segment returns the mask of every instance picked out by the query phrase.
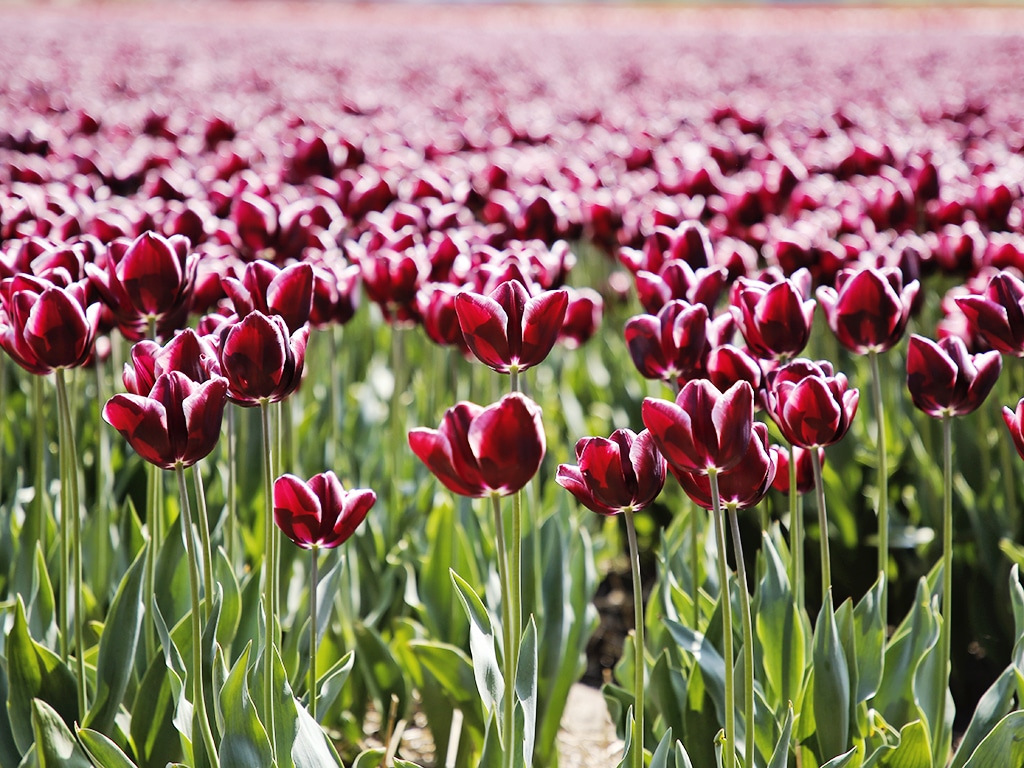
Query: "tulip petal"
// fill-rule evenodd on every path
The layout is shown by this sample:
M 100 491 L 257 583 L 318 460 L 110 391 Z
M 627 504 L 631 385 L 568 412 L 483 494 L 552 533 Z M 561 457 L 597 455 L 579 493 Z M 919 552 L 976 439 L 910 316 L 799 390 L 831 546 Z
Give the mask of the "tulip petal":
M 118 431 L 144 460 L 165 469 L 171 469 L 177 460 L 172 451 L 168 433 L 166 411 L 162 403 L 152 398 L 129 394 L 119 394 L 112 397 L 105 405 L 102 412 L 103 419 Z
M 488 488 L 505 496 L 518 491 L 534 476 L 542 461 L 546 448 L 540 408 L 532 401 L 517 392 L 505 396 L 497 403 L 484 409 L 469 427 L 468 440 L 471 450 L 477 459 L 483 481 Z
M 475 356 L 487 366 L 500 373 L 508 373 L 512 358 L 507 336 L 508 316 L 499 303 L 490 297 L 467 291 L 459 294 L 455 299 L 456 312 L 465 341 Z
M 273 489 L 274 520 L 283 533 L 298 546 L 308 548 L 317 543 L 320 537 L 321 504 L 317 496 L 306 483 L 296 476 L 287 473 L 276 480 Z

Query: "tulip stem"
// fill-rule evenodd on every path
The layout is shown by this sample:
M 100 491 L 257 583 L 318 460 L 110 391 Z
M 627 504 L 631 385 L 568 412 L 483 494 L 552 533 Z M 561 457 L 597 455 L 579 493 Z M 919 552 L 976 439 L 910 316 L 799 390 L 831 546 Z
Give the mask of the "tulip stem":
M 632 573 L 634 610 L 634 641 L 635 645 L 634 656 L 634 718 L 632 740 L 632 768 L 644 768 L 644 688 L 645 666 L 644 643 L 644 609 L 639 550 L 634 520 L 634 513 L 632 507 L 626 507 L 624 511 L 630 555 L 630 564 Z
M 823 483 L 821 458 L 817 446 L 810 447 L 818 511 L 819 535 L 821 558 L 821 584 L 822 596 L 827 595 L 832 585 L 827 513 Z
M 719 603 L 722 611 L 725 677 L 725 746 L 723 754 L 723 768 L 735 768 L 735 694 L 733 648 L 732 614 L 727 557 L 727 548 L 717 473 L 717 469 L 708 469 L 712 499 L 714 523 L 718 553 L 717 557 L 720 585 Z
M 790 542 L 792 565 L 792 584 L 796 597 L 798 613 L 802 615 L 805 609 L 804 558 L 804 530 L 803 511 L 799 492 L 797 486 L 797 472 L 795 452 L 796 446 L 790 445 L 789 474 L 789 490 Z
M 747 577 L 736 504 L 727 504 L 736 563 L 737 581 L 739 581 L 742 628 L 744 647 L 744 721 L 745 732 L 744 753 L 744 766 L 754 767 L 754 655 L 753 632 L 750 598 L 747 585 Z
M 263 668 L 264 676 L 264 716 L 271 745 L 276 749 L 276 727 L 273 703 L 274 699 L 274 660 L 275 654 L 276 594 L 274 554 L 274 532 L 272 488 L 272 441 L 269 409 L 271 405 L 266 401 L 261 401 L 260 405 L 263 451 L 264 537 L 264 563 L 265 627 Z
M 942 592 L 942 618 L 939 630 L 939 644 L 938 685 L 936 689 L 939 697 L 936 718 L 932 738 L 934 752 L 933 765 L 946 765 L 948 746 L 943 738 L 945 727 L 946 703 L 951 663 L 952 574 L 953 557 L 952 480 L 952 417 L 945 414 L 942 418 L 944 490 L 943 513 Z
M 75 652 L 76 674 L 78 686 L 78 701 L 80 716 L 84 718 L 88 708 L 84 659 L 85 649 L 83 625 L 84 619 L 82 564 L 81 524 L 77 469 L 77 452 L 68 396 L 64 368 L 59 368 L 55 370 L 60 428 L 60 447 L 62 471 L 61 488 L 62 500 L 62 511 L 66 512 L 66 522 L 70 522 L 71 544 L 71 576 L 73 582 Z
M 699 547 L 700 525 L 699 517 L 701 510 L 697 505 L 693 503 L 690 516 L 691 540 L 690 562 L 692 585 L 693 611 L 693 628 L 695 632 L 699 631 L 701 612 L 699 594 L 700 554 Z
M 213 583 L 213 563 L 208 516 L 204 483 L 199 462 L 192 466 L 193 482 L 196 499 L 197 526 L 198 525 L 202 550 L 205 600 L 204 621 L 210 612 L 214 594 Z
M 878 505 L 877 509 L 878 525 L 878 570 L 884 577 L 888 572 L 889 537 L 888 488 L 887 437 L 880 369 L 877 352 L 871 350 L 868 355 L 871 367 L 875 405 L 875 418 L 876 422 Z M 887 621 L 887 584 L 883 577 L 883 583 L 880 608 L 883 621 Z
M 202 625 L 200 615 L 199 570 L 195 545 L 191 510 L 183 463 L 177 462 L 175 469 L 181 501 L 182 519 L 182 530 L 185 541 L 189 570 L 191 610 L 192 646 L 193 665 L 192 674 L 194 714 L 198 719 L 202 739 L 207 752 L 208 758 L 213 766 L 220 766 L 206 707 L 203 676 Z
M 515 694 L 514 679 L 516 663 L 512 651 L 512 625 L 508 559 L 504 531 L 504 522 L 501 510 L 500 495 L 491 494 L 493 508 L 499 577 L 502 593 L 502 625 L 504 680 L 503 724 L 501 741 L 506 751 L 506 762 L 510 767 L 515 763 L 512 759 L 512 732 L 514 725 L 514 716 Z
M 317 620 L 318 582 L 319 578 L 318 565 L 319 548 L 315 545 L 310 548 L 311 558 L 310 630 L 309 638 L 310 648 L 309 677 L 309 713 L 315 721 L 317 717 Z
M 236 564 L 236 553 L 235 530 L 237 510 L 237 493 L 236 489 L 237 479 L 236 454 L 237 440 L 237 429 L 236 408 L 229 404 L 226 415 L 227 421 L 227 464 L 228 472 L 226 496 L 227 516 L 225 522 L 224 540 L 227 557 L 233 569 Z

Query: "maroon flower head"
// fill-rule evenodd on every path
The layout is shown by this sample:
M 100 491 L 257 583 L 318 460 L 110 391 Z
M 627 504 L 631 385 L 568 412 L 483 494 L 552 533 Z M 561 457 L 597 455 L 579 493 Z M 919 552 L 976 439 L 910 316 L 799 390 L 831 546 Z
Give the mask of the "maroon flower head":
M 273 489 L 274 520 L 283 533 L 297 545 L 305 549 L 337 547 L 351 537 L 376 501 L 376 494 L 370 489 L 346 490 L 332 470 L 315 475 L 306 483 L 293 474 L 285 474 L 276 480 Z
M 1000 272 L 991 278 L 984 294 L 956 298 L 955 302 L 967 319 L 968 326 L 974 335 L 979 336 L 994 350 L 1024 358 L 1024 282 L 1009 272 Z
M 738 463 L 747 449 L 753 422 L 753 390 L 747 382 L 738 382 L 725 392 L 720 392 L 711 382 L 704 379 L 695 379 L 685 384 L 674 402 L 647 397 L 642 404 L 642 417 L 657 446 L 672 468 L 679 471 L 707 474 L 711 471 L 726 472 Z
M 309 320 L 313 302 L 314 276 L 313 267 L 307 263 L 297 263 L 281 269 L 266 261 L 258 261 L 247 264 L 242 278 L 224 277 L 221 282 L 226 295 L 230 298 L 239 317 L 244 317 L 255 310 L 267 315 L 277 315 L 284 319 L 290 333 L 294 333 Z
M 839 441 L 847 432 L 857 409 L 860 391 L 848 388 L 847 378 L 842 374 L 831 375 L 831 366 L 822 367 L 807 360 L 797 360 L 769 374 L 766 397 L 768 410 L 785 438 L 792 444 L 806 448 L 826 446 Z
M 992 389 L 1001 371 L 1001 355 L 995 350 L 974 355 L 969 354 L 964 343 L 959 337 L 948 336 L 938 342 L 913 334 L 910 340 L 907 359 L 907 385 L 915 406 L 929 415 L 938 418 L 967 414 L 978 408 Z
M 709 325 L 707 308 L 702 304 L 690 304 L 681 300 L 674 300 L 667 303 L 656 315 L 639 315 L 629 319 L 625 326 L 625 339 L 632 359 L 639 372 L 646 378 L 668 381 L 689 380 L 701 375 L 710 347 L 707 337 Z
M 202 383 L 219 374 L 219 365 L 215 347 L 209 339 L 201 336 L 191 329 L 184 329 L 163 347 L 152 340 L 144 340 L 136 343 L 131 350 L 131 363 L 124 366 L 122 380 L 127 390 L 132 394 L 148 395 L 160 375 L 174 371 L 180 371 L 197 383 Z
M 544 455 L 546 446 L 540 407 L 519 392 L 503 396 L 499 402 L 486 407 L 467 402 L 460 403 L 446 411 L 439 429 L 418 428 L 409 432 L 410 447 L 448 489 L 465 496 L 509 495 L 521 489 L 536 474 Z
M 249 407 L 258 405 L 262 402 L 278 402 L 294 392 L 300 384 L 309 332 L 308 326 L 304 326 L 290 335 L 284 320 L 278 315 L 269 316 L 254 310 L 239 322 L 224 327 L 221 331 L 218 353 L 221 371 L 229 383 L 228 396 L 233 402 Z
M 558 337 L 561 342 L 571 349 L 578 348 L 592 337 L 600 326 L 603 314 L 603 300 L 599 293 L 590 288 L 570 289 L 568 302 L 564 321 Z
M 830 326 L 843 346 L 858 354 L 887 351 L 902 338 L 919 285 L 916 279 L 904 287 L 902 273 L 894 268 L 878 269 L 870 267 L 858 270 L 843 269 L 838 275 L 835 288 L 823 286 L 818 289 L 817 296 Z
M 762 500 L 777 476 L 778 454 L 775 446 L 769 446 L 767 425 L 756 421 L 746 450 L 740 460 L 733 468 L 718 475 L 720 503 L 724 506 L 733 506 L 744 509 L 754 506 Z M 705 509 L 713 509 L 710 478 L 704 474 L 684 472 L 673 469 L 673 473 L 691 500 Z
M 721 266 L 701 267 L 695 270 L 685 261 L 678 259 L 672 259 L 664 263 L 657 274 L 644 270 L 639 271 L 636 275 L 636 287 L 640 301 L 646 312 L 653 314 L 657 312 L 669 301 L 676 299 L 682 299 L 694 304 L 698 303 L 705 304 L 710 314 L 714 309 L 725 288 L 728 270 Z
M 659 452 L 649 432 L 645 430 L 637 435 L 627 428 L 614 431 L 610 438 L 588 437 L 580 439 L 576 445 L 577 465 L 560 464 L 555 478 L 557 483 L 568 490 L 587 508 L 600 514 L 609 515 L 617 514 L 627 509 L 637 511 L 644 509 L 654 500 L 663 488 L 666 474 L 666 462 Z
M 188 467 L 208 455 L 213 449 L 219 437 L 228 383 L 223 377 L 215 377 L 200 384 L 178 371 L 171 371 L 158 377 L 148 396 L 133 394 L 118 394 L 111 398 L 103 408 L 102 414 L 105 421 L 119 431 L 142 458 L 164 469 L 171 469 L 178 465 Z
M 459 322 L 467 344 L 476 357 L 487 366 L 500 373 L 521 372 L 539 363 L 548 355 L 557 339 L 563 324 L 568 303 L 568 294 L 566 290 L 544 291 L 531 297 L 521 282 L 513 280 L 504 282 L 488 295 L 465 291 L 456 296 L 455 304 Z
M 735 303 L 731 310 L 751 352 L 763 359 L 788 359 L 799 354 L 807 344 L 812 327 L 815 302 L 804 298 L 796 284 L 790 278 L 771 285 L 758 281 L 740 278 Z
M 717 347 L 712 348 L 706 359 L 705 367 L 707 376 L 716 387 L 723 391 L 740 381 L 748 381 L 755 393 L 760 397 L 763 374 L 760 363 L 746 351 L 731 344 L 724 344 Z
M 1024 459 L 1024 399 L 1021 399 L 1014 410 L 1004 406 L 1002 410 L 1003 418 L 1008 428 L 1015 447 L 1019 455 Z

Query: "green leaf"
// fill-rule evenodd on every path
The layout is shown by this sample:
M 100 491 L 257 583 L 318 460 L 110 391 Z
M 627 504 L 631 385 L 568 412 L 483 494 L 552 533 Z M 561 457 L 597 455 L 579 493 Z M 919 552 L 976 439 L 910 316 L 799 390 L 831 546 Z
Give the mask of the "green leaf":
M 824 757 L 841 754 L 847 749 L 849 733 L 850 689 L 850 676 L 833 611 L 831 593 L 828 593 L 819 613 L 813 637 L 813 660 L 815 677 L 813 695 L 813 706 L 816 724 L 816 735 L 820 753 Z
M 376 699 L 379 711 L 383 713 L 390 711 L 392 695 L 398 698 L 398 716 L 403 718 L 409 703 L 409 684 L 402 669 L 389 648 L 376 630 L 360 622 L 356 622 L 354 627 L 359 665 L 363 680 Z
M 1024 711 L 1019 710 L 1006 715 L 982 741 L 974 751 L 964 768 L 993 768 L 997 766 L 1024 766 Z
M 658 657 L 650 672 L 650 678 L 647 690 L 666 727 L 672 729 L 677 733 L 684 733 L 684 706 L 686 701 L 687 683 L 681 671 L 670 666 L 670 653 L 666 648 Z
M 394 758 L 393 764 L 395 768 L 423 768 L 419 764 L 397 758 Z
M 229 674 L 220 693 L 221 709 L 224 715 L 223 735 L 219 748 L 219 756 L 223 766 L 235 765 L 270 766 L 274 763 L 273 751 L 266 731 L 256 712 L 247 684 L 248 665 L 251 648 L 251 642 L 246 647 Z
M 782 731 L 767 768 L 787 768 L 791 742 L 794 714 L 793 706 L 791 701 L 787 710 L 787 714 Z
M 669 759 L 673 757 L 672 728 L 667 729 L 655 750 L 650 761 L 649 768 L 670 768 Z
M 386 750 L 382 748 L 374 748 L 365 750 L 358 755 L 350 768 L 380 768 L 386 755 Z
M 33 700 L 42 699 L 57 711 L 68 727 L 79 719 L 76 680 L 72 673 L 52 651 L 38 644 L 30 637 L 23 603 L 19 597 L 17 602 L 14 621 L 6 642 L 9 681 L 8 708 L 14 740 L 20 752 L 26 753 L 34 740 L 33 721 Z
M 1012 708 L 1017 676 L 1015 669 L 1011 664 L 989 688 L 980 699 L 967 729 L 958 747 L 950 768 L 963 768 L 972 753 L 985 737 L 993 730 L 996 725 Z
M 504 761 L 504 755 L 500 741 L 499 728 L 496 715 L 492 710 L 489 717 L 484 739 L 484 744 L 477 768 L 502 768 Z
M 820 767 L 823 768 L 844 768 L 852 763 L 857 756 L 857 752 L 856 748 L 853 748 L 848 751 L 829 760 Z
M 182 755 L 179 735 L 174 724 L 174 715 L 178 692 L 181 687 L 181 679 L 169 668 L 163 655 L 156 655 L 142 679 L 135 697 L 130 728 L 132 744 L 141 768 L 163 768 L 168 759 L 182 759 Z M 172 677 L 176 681 L 172 687 Z
M 700 668 L 706 689 L 714 704 L 719 722 L 724 722 L 725 704 L 725 663 L 718 651 L 705 636 L 677 622 L 666 620 L 666 625 L 672 637 L 682 650 L 694 658 Z
M 874 585 L 861 599 L 857 604 L 853 616 L 856 653 L 857 684 L 854 693 L 854 705 L 866 701 L 875 695 L 881 682 L 884 669 L 884 657 L 886 634 L 886 620 L 881 611 L 882 599 L 886 589 L 885 575 L 880 573 Z
M 771 700 L 783 703 L 798 700 L 806 663 L 805 653 L 806 641 L 804 626 L 798 611 L 785 568 L 770 536 L 765 532 L 762 543 L 762 551 L 764 555 L 765 571 L 758 588 L 758 607 L 755 630 L 762 647 L 762 663 L 767 683 L 772 693 Z
M 526 765 L 532 765 L 536 735 L 537 699 L 537 681 L 538 677 L 537 666 L 537 631 L 533 616 L 531 615 L 521 641 L 516 678 L 516 695 L 523 709 L 524 725 L 522 736 L 522 753 Z
M 349 651 L 330 668 L 321 678 L 318 699 L 318 716 L 322 718 L 336 700 L 348 679 L 354 664 L 355 656 L 353 651 Z
M 36 754 L 40 768 L 93 768 L 73 735 L 59 713 L 43 700 L 35 698 L 32 702 L 32 713 L 31 718 L 36 747 Z
M 505 685 L 495 650 L 495 632 L 491 618 L 482 601 L 470 585 L 451 569 L 450 575 L 470 621 L 470 648 L 473 661 L 476 684 L 485 712 L 492 712 L 502 699 Z
M 97 665 L 97 691 L 95 700 L 83 723 L 86 727 L 109 735 L 130 681 L 143 618 L 142 583 L 145 548 L 137 557 L 121 581 L 107 616 L 99 645 Z
M 930 738 L 924 722 L 920 720 L 916 720 L 902 727 L 898 746 L 884 753 L 878 764 L 880 768 L 932 768 L 932 762 Z
M 46 647 L 53 648 L 58 645 L 59 633 L 56 618 L 56 605 L 48 568 L 40 543 L 36 541 L 34 550 L 35 554 L 32 567 L 32 587 L 26 607 L 30 634 Z
M 408 644 L 416 659 L 434 675 L 446 695 L 457 709 L 461 709 L 467 721 L 482 733 L 486 727 L 479 703 L 472 662 L 462 649 L 447 644 L 425 640 L 412 640 Z
M 78 738 L 84 750 L 92 761 L 96 764 L 96 768 L 138 768 L 121 749 L 118 745 L 100 732 L 87 728 L 82 728 L 77 731 Z
M 240 586 L 223 548 L 218 546 L 213 558 L 214 572 L 215 581 L 221 586 L 221 607 L 217 631 L 217 641 L 224 648 L 230 648 L 238 629 L 242 611 L 242 600 Z

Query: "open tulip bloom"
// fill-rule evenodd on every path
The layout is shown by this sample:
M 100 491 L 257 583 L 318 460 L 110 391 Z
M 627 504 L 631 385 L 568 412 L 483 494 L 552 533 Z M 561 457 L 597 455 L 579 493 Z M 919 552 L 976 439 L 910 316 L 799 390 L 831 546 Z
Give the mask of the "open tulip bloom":
M 221 331 L 218 354 L 223 375 L 229 381 L 228 396 L 234 402 L 247 407 L 257 406 L 262 402 L 279 402 L 296 390 L 301 381 L 309 330 L 306 324 L 291 334 L 284 319 L 277 315 L 268 316 L 255 309 L 238 322 L 224 327 Z
M 983 295 L 972 295 L 954 299 L 957 305 L 965 315 L 969 326 L 994 350 L 1019 357 L 1024 356 L 1024 281 L 1009 272 L 1000 272 L 991 278 Z
M 837 277 L 835 287 L 823 286 L 818 289 L 816 295 L 830 327 L 842 345 L 855 353 L 884 352 L 891 348 L 902 338 L 919 285 L 915 279 L 904 286 L 902 273 L 895 268 L 877 269 L 871 267 L 857 270 L 843 269 Z
M 788 278 L 773 284 L 742 278 L 737 282 L 735 305 L 731 309 L 742 334 L 752 352 L 760 358 L 783 360 L 791 358 L 802 352 L 809 339 L 812 327 L 815 301 L 804 298 L 796 284 Z
M 708 338 L 709 322 L 708 309 L 702 304 L 690 304 L 682 300 L 673 300 L 664 305 L 657 315 L 642 314 L 629 319 L 625 326 L 625 339 L 632 359 L 639 372 L 646 378 L 673 382 L 695 378 L 704 370 L 704 365 L 711 348 Z

